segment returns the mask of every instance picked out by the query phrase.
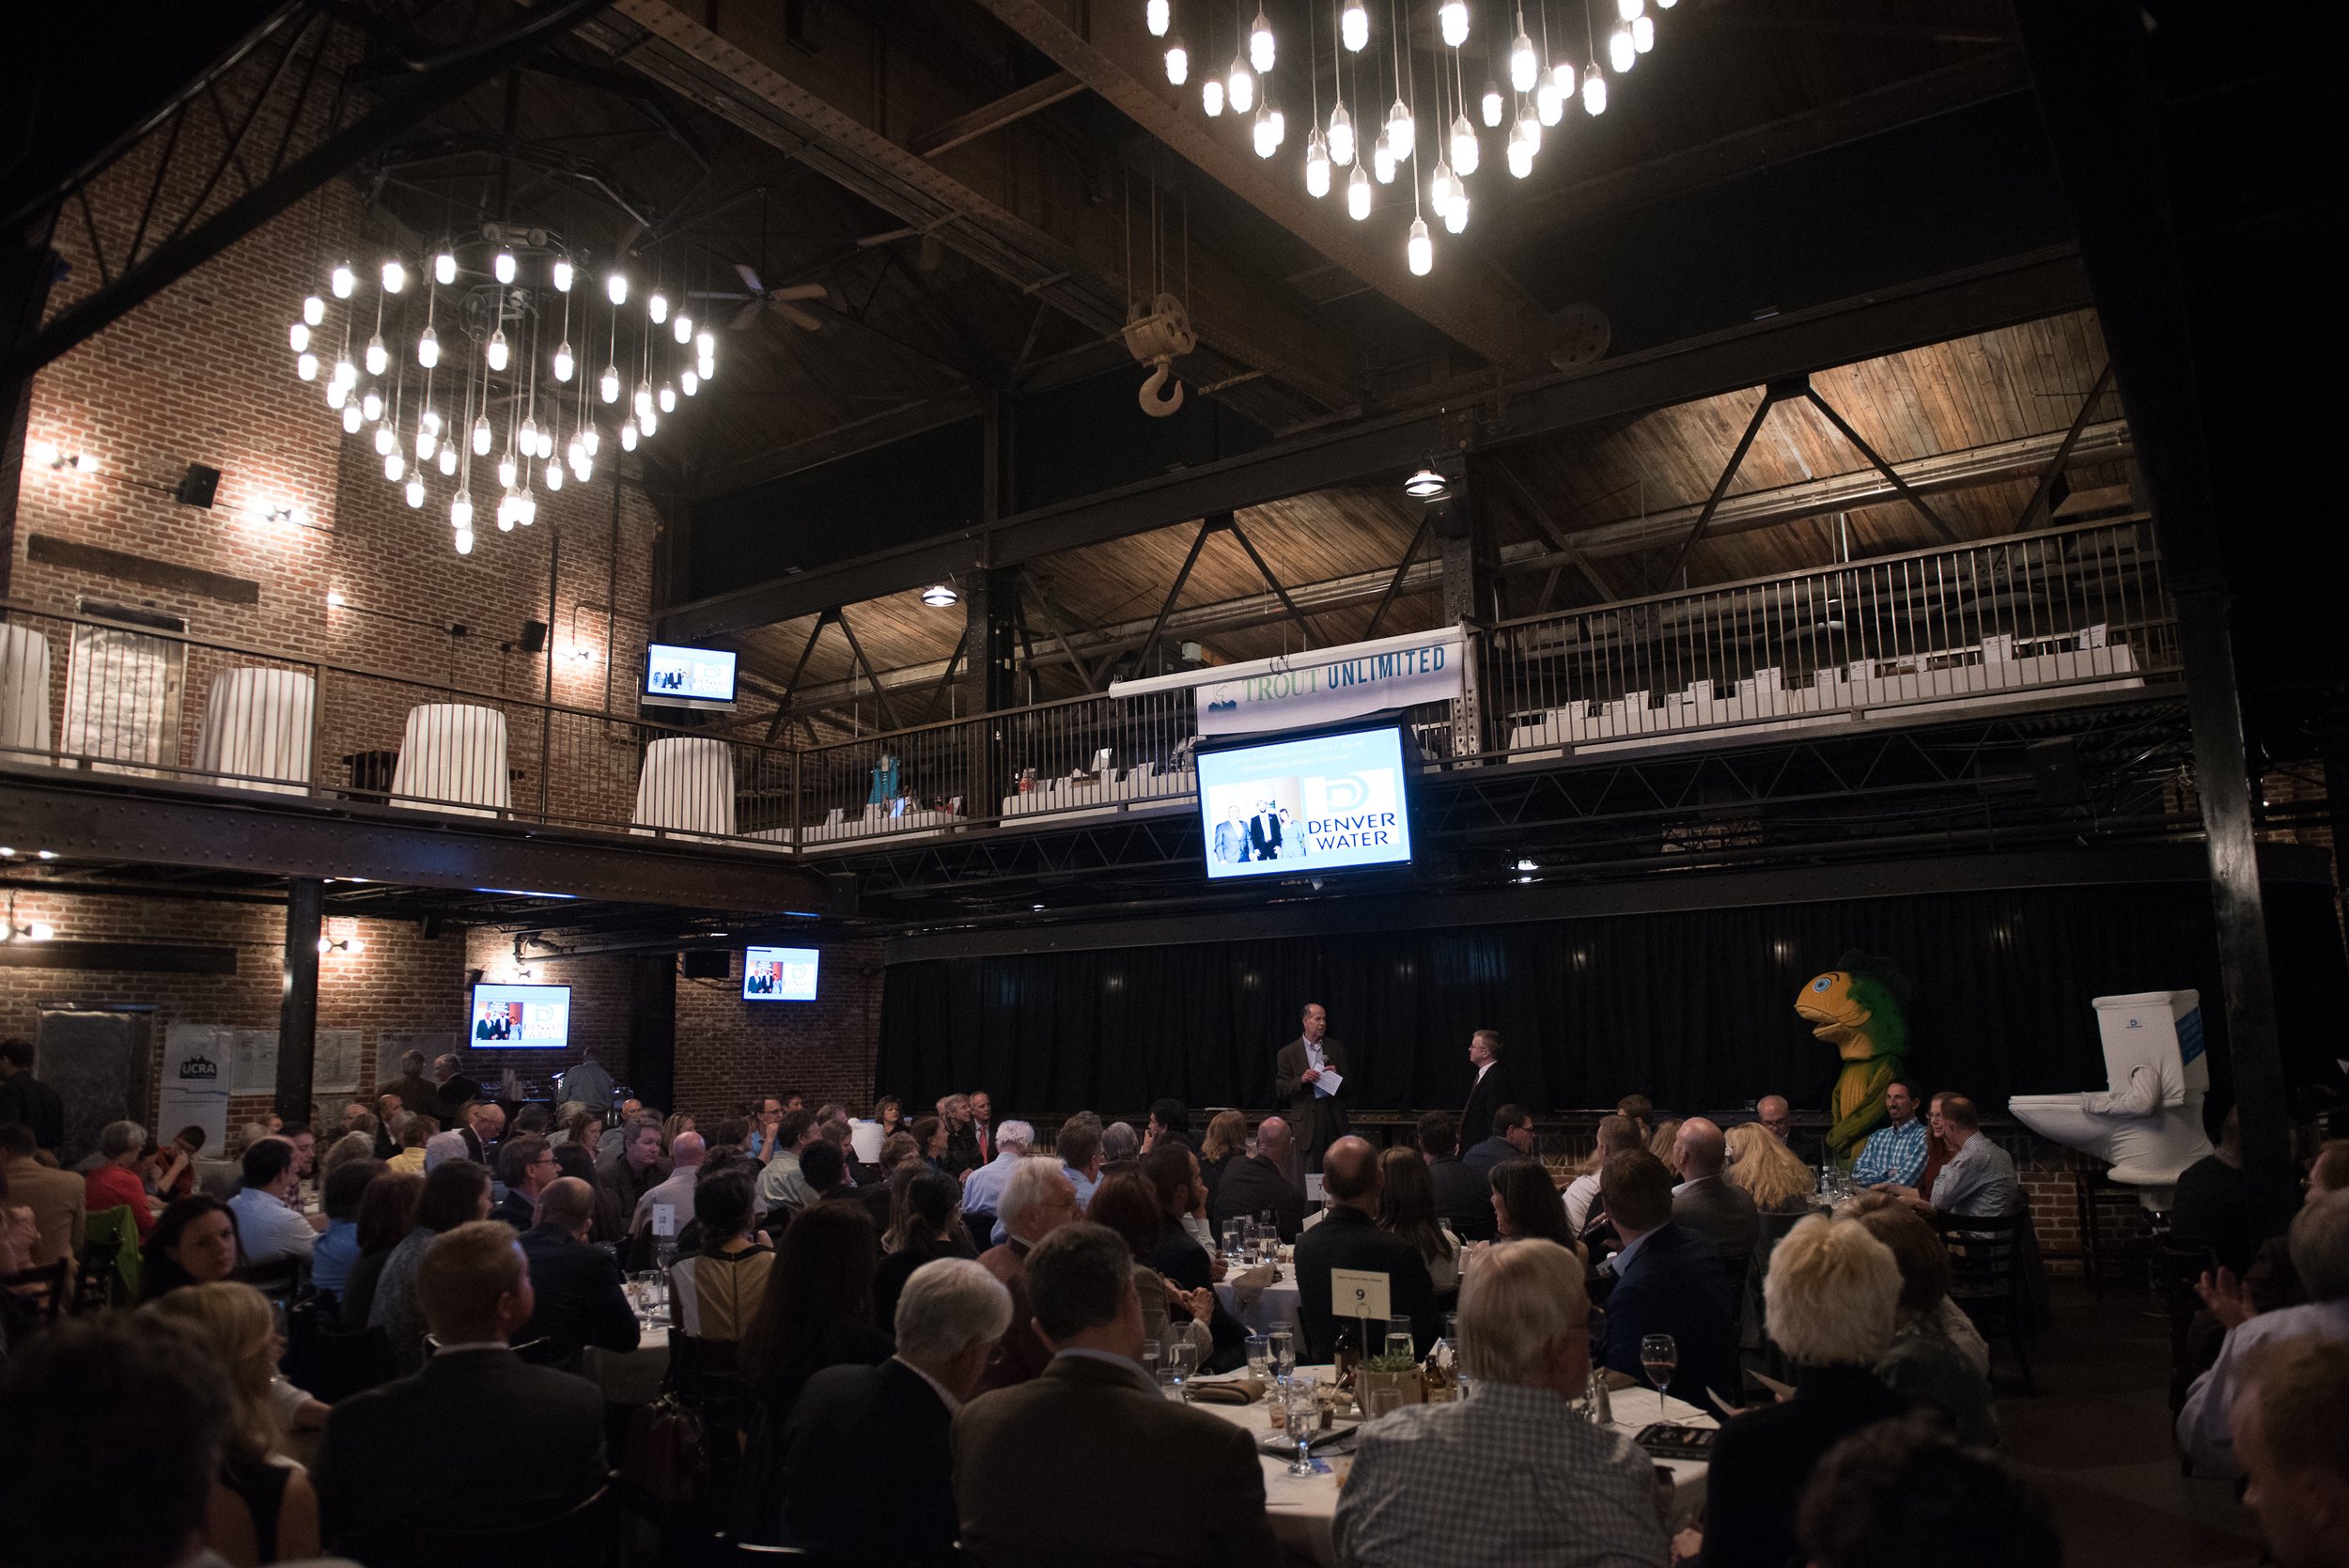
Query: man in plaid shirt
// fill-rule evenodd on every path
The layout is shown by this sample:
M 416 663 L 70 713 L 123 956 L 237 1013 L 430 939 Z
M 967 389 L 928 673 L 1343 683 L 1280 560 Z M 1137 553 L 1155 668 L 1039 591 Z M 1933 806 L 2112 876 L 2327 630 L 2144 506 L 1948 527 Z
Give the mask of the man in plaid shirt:
M 1589 1306 L 1579 1261 L 1554 1242 L 1530 1238 L 1498 1242 L 1463 1285 L 1459 1316 L 1462 1350 L 1475 1393 L 1465 1403 L 1408 1405 L 1367 1425 L 1332 1523 L 1337 1558 L 1346 1568 L 1660 1568 L 1669 1556 L 1651 1463 L 1621 1432 L 1587 1423 L 1569 1407 L 1585 1390 L 1590 1369 Z
M 1927 1161 L 1927 1127 L 1917 1114 L 1919 1100 L 1913 1084 L 1896 1078 L 1886 1089 L 1885 1105 L 1891 1123 L 1870 1136 L 1853 1165 L 1854 1181 L 1863 1187 L 1888 1183 L 1916 1188 Z

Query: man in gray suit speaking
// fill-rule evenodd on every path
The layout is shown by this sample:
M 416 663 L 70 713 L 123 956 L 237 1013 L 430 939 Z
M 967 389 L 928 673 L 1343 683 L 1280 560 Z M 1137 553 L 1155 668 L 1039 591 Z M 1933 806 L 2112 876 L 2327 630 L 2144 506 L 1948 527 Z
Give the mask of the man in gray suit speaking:
M 1319 1172 L 1325 1149 L 1349 1130 L 1344 1106 L 1349 1091 L 1342 1080 L 1333 1092 L 1325 1092 L 1321 1085 L 1325 1075 L 1344 1080 L 1351 1070 L 1350 1057 L 1342 1045 L 1327 1036 L 1327 1011 L 1320 1003 L 1309 1003 L 1302 1009 L 1300 1037 L 1281 1048 L 1275 1061 L 1275 1100 L 1286 1109 L 1288 1124 L 1298 1136 L 1298 1145 L 1306 1172 Z

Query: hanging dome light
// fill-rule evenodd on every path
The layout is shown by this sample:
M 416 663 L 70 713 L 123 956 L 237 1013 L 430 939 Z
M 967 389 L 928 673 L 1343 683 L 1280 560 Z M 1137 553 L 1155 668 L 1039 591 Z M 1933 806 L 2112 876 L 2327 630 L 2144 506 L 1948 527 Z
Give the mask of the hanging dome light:
M 1269 121 L 1275 148 L 1285 143 L 1285 119 L 1283 111 L 1275 104 L 1271 102 L 1268 97 L 1264 106 Z
M 501 326 L 493 332 L 486 346 L 487 364 L 491 371 L 503 372 L 506 367 L 509 358 L 509 347 Z
M 345 401 L 342 406 L 341 411 L 343 427 L 347 434 L 356 434 L 363 423 L 362 411 L 357 403 Z
M 1643 0 L 1617 0 L 1618 16 L 1625 22 L 1629 22 L 1641 16 L 1644 9 Z
M 509 487 L 500 498 L 494 513 L 495 524 L 499 531 L 511 533 L 515 525 L 516 496 Z
M 1167 78 L 1171 85 L 1179 86 L 1187 84 L 1189 69 L 1189 56 L 1187 45 L 1181 35 L 1175 34 L 1168 42 L 1164 51 L 1164 63 Z
M 388 350 L 380 334 L 370 337 L 364 350 L 364 360 L 369 375 L 381 376 L 388 367 L 389 360 Z
M 493 430 L 485 412 L 477 416 L 472 427 L 472 446 L 475 456 L 488 456 L 493 440 Z
M 1428 464 L 1424 463 L 1403 483 L 1408 496 L 1420 500 L 1431 499 L 1446 494 L 1449 483 Z
M 417 344 L 416 354 L 417 361 L 422 367 L 428 369 L 436 366 L 440 357 L 440 347 L 436 332 L 428 324 L 420 334 Z
M 426 485 L 421 474 L 410 475 L 405 486 L 405 497 L 407 505 L 412 509 L 421 509 L 426 498 Z
M 670 306 L 668 301 L 663 293 L 657 289 L 646 299 L 647 313 L 652 323 L 656 325 L 663 324 L 667 319 Z
M 1373 193 L 1371 180 L 1367 171 L 1358 163 L 1348 179 L 1346 197 L 1348 215 L 1357 222 L 1365 221 L 1371 214 L 1373 203 Z
M 1519 32 L 1512 42 L 1509 58 L 1509 64 L 1512 85 L 1517 92 L 1523 93 L 1532 91 L 1538 69 L 1538 58 L 1532 42 L 1520 24 Z
M 925 605 L 935 608 L 948 608 L 958 602 L 959 597 L 957 591 L 948 584 L 939 583 L 925 588 L 920 595 Z
M 1211 75 L 1203 80 L 1202 93 L 1204 113 L 1209 118 L 1220 117 L 1224 108 L 1225 91 L 1222 80 Z
M 1628 27 L 1619 27 L 1610 34 L 1608 48 L 1610 63 L 1615 73 L 1622 74 L 1630 71 L 1636 63 L 1637 54 Z
M 534 418 L 526 417 L 520 430 L 520 439 L 522 449 L 526 452 L 535 454 L 537 448 L 539 432 Z
M 383 455 L 383 470 L 386 480 L 397 484 L 404 475 L 406 464 L 404 456 L 397 450 Z
M 1407 255 L 1410 271 L 1414 275 L 1424 276 L 1431 272 L 1433 256 L 1431 237 L 1423 218 L 1415 218 L 1410 227 L 1407 247 Z
M 1534 147 L 1524 132 L 1524 120 L 1513 125 L 1507 143 L 1506 155 L 1507 167 L 1513 177 L 1521 179 L 1529 177 L 1532 167 Z
M 1630 23 L 1631 35 L 1635 50 L 1639 54 L 1652 52 L 1656 42 L 1655 23 L 1652 17 L 1642 14 L 1632 19 Z
M 1253 108 L 1255 101 L 1255 81 L 1243 56 L 1236 54 L 1226 76 L 1226 94 L 1229 106 L 1234 114 L 1247 114 Z
M 445 476 L 455 476 L 459 467 L 459 452 L 455 443 L 443 443 L 439 447 L 436 459 L 440 472 Z
M 337 299 L 349 299 L 355 289 L 355 274 L 351 265 L 347 259 L 335 264 L 330 274 L 331 290 Z
M 681 346 L 689 344 L 692 337 L 692 319 L 680 310 L 672 319 L 672 332 L 675 341 Z
M 604 404 L 613 404 L 619 398 L 621 385 L 616 365 L 608 364 L 599 381 L 599 396 Z
M 333 372 L 333 380 L 343 386 L 346 392 L 355 387 L 358 377 L 357 368 L 347 356 L 337 360 Z
M 1529 158 L 1539 153 L 1542 138 L 1541 128 L 1535 109 L 1531 103 L 1520 110 L 1517 124 L 1517 135 L 1525 145 Z
M 1145 10 L 1145 23 L 1148 31 L 1152 37 L 1165 37 L 1171 23 L 1171 0 L 1147 0 Z
M 1455 235 L 1464 232 L 1468 223 L 1470 209 L 1470 198 L 1464 189 L 1457 189 L 1452 204 L 1442 214 L 1445 226 L 1448 232 Z
M 1327 140 L 1329 154 L 1333 163 L 1341 167 L 1349 166 L 1355 163 L 1357 149 L 1355 130 L 1351 116 L 1341 101 L 1334 107 L 1330 116 Z
M 403 291 L 407 279 L 406 271 L 401 261 L 396 257 L 384 261 L 381 265 L 380 273 L 382 288 L 386 294 L 396 295 Z
M 1597 62 L 1594 61 L 1586 69 L 1583 76 L 1580 95 L 1583 107 L 1589 116 L 1595 116 L 1603 114 L 1607 106 L 1607 80 Z
M 436 282 L 443 287 L 455 283 L 457 273 L 457 261 L 453 254 L 446 249 L 436 255 L 433 261 L 433 272 Z
M 1474 173 L 1481 164 L 1481 149 L 1473 126 L 1463 112 L 1455 119 L 1452 127 L 1451 143 L 1452 161 L 1456 174 L 1464 179 Z
M 1548 128 L 1560 124 L 1563 115 L 1564 96 L 1552 78 L 1545 76 L 1533 93 L 1533 106 L 1540 123 Z
M 305 351 L 309 349 L 310 337 L 310 328 L 305 324 L 298 320 L 289 327 L 289 342 L 291 349 L 298 354 Z
M 1392 147 L 1387 135 L 1383 132 L 1373 145 L 1372 168 L 1377 184 L 1391 184 L 1395 177 L 1396 163 Z
M 1310 195 L 1316 199 L 1326 196 L 1330 189 L 1331 166 L 1322 132 L 1316 127 L 1309 135 L 1305 164 L 1306 186 Z
M 695 334 L 694 343 L 698 358 L 705 361 L 714 361 L 715 340 L 714 334 L 708 330 L 702 330 Z M 706 368 L 703 372 L 706 380 L 710 374 Z
M 624 273 L 615 271 L 607 275 L 606 286 L 607 296 L 613 305 L 617 306 L 625 303 L 629 289 L 628 279 Z
M 639 423 L 642 435 L 646 438 L 652 437 L 659 428 L 660 421 L 655 408 L 648 406 L 640 418 Z
M 549 461 L 546 466 L 544 476 L 546 487 L 551 492 L 559 491 L 564 482 L 564 466 L 560 462 Z
M 1453 172 L 1447 161 L 1440 157 L 1430 177 L 1427 194 L 1430 204 L 1440 213 L 1450 203 L 1455 189 Z
M 632 406 L 640 417 L 648 412 L 652 406 L 652 393 L 648 380 L 640 380 L 632 395 Z
M 296 369 L 299 379 L 306 382 L 314 380 L 319 373 L 319 363 L 316 355 L 310 352 L 303 352 L 298 357 Z
M 1496 82 L 1487 80 L 1481 102 L 1483 122 L 1488 128 L 1500 128 L 1505 109 L 1505 102 L 1501 89 Z
M 380 391 L 370 386 L 361 400 L 358 406 L 365 419 L 370 422 L 379 421 L 384 409 Z
M 470 528 L 474 514 L 473 503 L 468 490 L 460 489 L 452 499 L 450 509 L 451 526 L 461 534 Z
M 469 528 L 458 530 L 454 536 L 454 547 L 459 555 L 469 555 L 473 550 L 475 537 Z
M 436 439 L 440 436 L 443 427 L 443 418 L 437 411 L 428 407 L 420 416 L 418 427 L 420 434 L 428 434 Z
M 1410 109 L 1399 96 L 1389 113 L 1387 131 L 1392 148 L 1398 162 L 1415 156 L 1415 122 Z
M 510 489 L 516 481 L 519 472 L 519 465 L 514 449 L 510 445 L 497 461 L 496 474 L 501 485 Z
M 393 454 L 397 447 L 397 436 L 388 425 L 377 424 L 373 442 L 374 446 L 379 455 L 388 456 Z
M 576 366 L 576 362 L 570 346 L 566 340 L 559 345 L 552 361 L 552 371 L 558 382 L 567 383 L 570 380 Z
M 433 456 L 437 442 L 436 433 L 420 422 L 413 439 L 415 456 L 419 462 L 429 460 Z
M 493 258 L 492 272 L 496 281 L 502 285 L 509 285 L 514 282 L 517 272 L 517 260 L 509 251 L 501 247 Z
M 1275 65 L 1275 39 L 1269 23 L 1261 4 L 1252 25 L 1248 40 L 1249 57 L 1256 72 L 1260 74 L 1268 73 Z
M 1467 41 L 1470 30 L 1470 16 L 1466 0 L 1443 0 L 1437 12 L 1441 39 L 1447 47 L 1458 49 Z
M 557 256 L 552 266 L 552 283 L 558 292 L 569 293 L 575 280 L 575 266 L 568 256 Z
M 678 386 L 684 396 L 692 396 L 698 392 L 700 378 L 694 369 L 689 367 L 679 372 Z
M 322 321 L 324 311 L 323 300 L 315 294 L 304 298 L 303 312 L 303 323 L 313 327 L 319 325 Z
M 599 429 L 591 424 L 583 428 L 580 439 L 583 448 L 591 458 L 599 453 Z
M 632 418 L 623 422 L 620 430 L 620 443 L 623 451 L 632 451 L 636 449 L 638 438 L 638 429 Z
M 674 386 L 664 382 L 658 390 L 656 396 L 656 403 L 662 413 L 674 412 L 677 403 L 677 392 Z
M 1362 0 L 1347 0 L 1341 16 L 1341 34 L 1344 46 L 1348 52 L 1360 53 L 1366 48 L 1369 39 L 1370 24 L 1368 14 Z

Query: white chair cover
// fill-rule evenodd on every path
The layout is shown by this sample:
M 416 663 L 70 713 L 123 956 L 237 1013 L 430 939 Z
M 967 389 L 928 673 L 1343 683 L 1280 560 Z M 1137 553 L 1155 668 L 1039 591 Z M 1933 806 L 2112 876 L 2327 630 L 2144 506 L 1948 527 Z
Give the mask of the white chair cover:
M 392 784 L 390 804 L 412 809 L 436 810 L 493 816 L 510 806 L 506 720 L 498 709 L 460 704 L 428 704 L 411 708 Z
M 288 669 L 247 667 L 225 671 L 214 679 L 198 731 L 195 768 L 204 774 L 231 775 L 204 781 L 233 787 L 302 796 L 311 779 L 315 689 L 311 675 Z M 282 780 L 281 784 L 262 783 L 258 780 Z
M 13 624 L 0 627 L 0 764 L 18 766 L 49 766 L 52 737 L 49 692 L 51 652 L 47 638 L 36 629 Z
M 736 831 L 736 786 L 734 756 L 729 743 L 715 738 L 674 737 L 654 740 L 646 747 L 631 821 L 639 827 L 692 833 L 732 836 Z

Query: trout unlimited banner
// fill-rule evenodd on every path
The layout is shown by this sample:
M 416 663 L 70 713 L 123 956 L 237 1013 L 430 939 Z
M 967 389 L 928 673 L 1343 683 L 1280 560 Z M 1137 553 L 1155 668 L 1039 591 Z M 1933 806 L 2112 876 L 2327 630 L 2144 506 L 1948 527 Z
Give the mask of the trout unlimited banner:
M 1420 704 L 1460 699 L 1464 691 L 1464 634 L 1457 627 L 1219 668 L 1111 685 L 1112 695 L 1125 697 L 1190 687 L 1195 693 L 1201 735 L 1222 735 L 1304 728 Z

